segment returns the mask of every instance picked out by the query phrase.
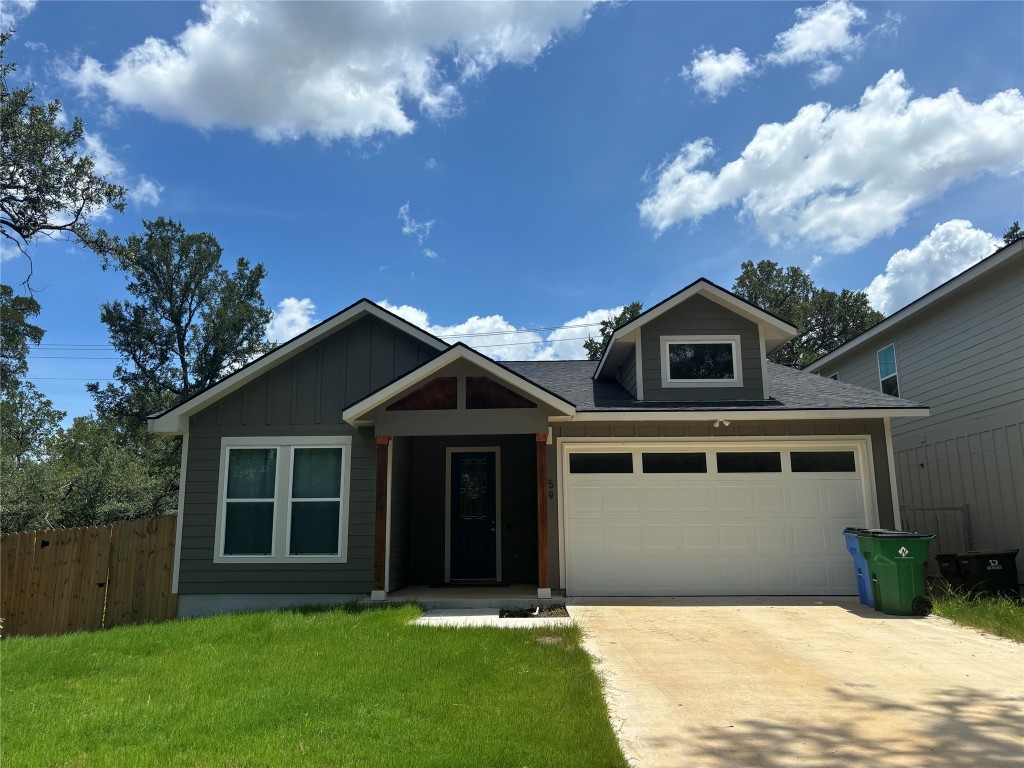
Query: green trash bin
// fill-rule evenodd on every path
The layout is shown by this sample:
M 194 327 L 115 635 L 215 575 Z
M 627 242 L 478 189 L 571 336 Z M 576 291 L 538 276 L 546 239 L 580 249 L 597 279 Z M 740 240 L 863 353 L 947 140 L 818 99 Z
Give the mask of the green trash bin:
M 890 615 L 913 616 L 928 616 L 932 610 L 932 603 L 925 593 L 925 565 L 928 559 L 930 543 L 936 536 L 917 532 L 871 529 L 858 534 L 861 552 L 868 566 L 876 609 Z

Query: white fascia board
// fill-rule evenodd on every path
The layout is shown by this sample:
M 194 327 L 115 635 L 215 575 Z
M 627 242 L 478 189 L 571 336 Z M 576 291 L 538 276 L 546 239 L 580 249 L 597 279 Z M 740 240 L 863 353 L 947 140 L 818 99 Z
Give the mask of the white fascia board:
M 663 421 L 685 421 L 689 422 L 723 420 L 740 422 L 745 421 L 786 421 L 816 419 L 843 419 L 925 417 L 929 415 L 929 408 L 907 408 L 903 409 L 830 409 L 778 410 L 662 411 L 615 411 L 609 412 L 591 411 L 577 412 L 572 422 L 593 421 L 603 422 L 612 421 L 629 421 L 640 422 Z
M 455 345 L 437 357 L 346 409 L 342 415 L 343 420 L 353 426 L 366 426 L 369 422 L 361 420 L 369 413 L 403 392 L 461 358 L 477 366 L 489 375 L 525 392 L 532 398 L 554 409 L 559 413 L 570 417 L 575 414 L 575 409 L 572 405 L 540 388 L 525 378 L 499 365 L 485 356 L 463 345 Z
M 1024 239 L 997 252 L 916 300 L 850 341 L 806 366 L 803 370 L 814 373 L 859 348 L 881 334 L 889 332 L 897 326 L 946 298 L 952 293 L 965 287 L 1024 252 Z
M 740 315 L 762 327 L 769 327 L 777 331 L 777 337 L 785 341 L 797 335 L 797 329 L 752 305 L 728 293 L 702 278 L 674 296 L 667 299 L 615 331 L 609 341 L 608 348 L 628 334 L 696 295 L 700 294 Z M 594 379 L 600 376 L 607 354 L 604 354 L 594 375 Z
M 230 375 L 200 394 L 177 407 L 149 420 L 148 429 L 153 434 L 183 434 L 187 432 L 189 416 L 232 393 L 268 370 L 303 352 L 324 337 L 348 325 L 366 315 L 371 315 L 439 350 L 449 349 L 449 345 L 381 308 L 369 300 L 362 299 L 347 309 L 291 340 L 234 374 Z

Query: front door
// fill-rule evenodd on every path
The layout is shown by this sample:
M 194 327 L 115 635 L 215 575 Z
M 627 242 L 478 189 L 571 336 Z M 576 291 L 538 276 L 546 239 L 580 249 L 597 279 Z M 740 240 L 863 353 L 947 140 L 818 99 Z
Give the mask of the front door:
M 451 457 L 450 496 L 451 501 L 450 518 L 450 579 L 455 580 L 493 580 L 497 578 L 496 502 L 497 498 L 495 459 L 495 452 L 452 452 Z

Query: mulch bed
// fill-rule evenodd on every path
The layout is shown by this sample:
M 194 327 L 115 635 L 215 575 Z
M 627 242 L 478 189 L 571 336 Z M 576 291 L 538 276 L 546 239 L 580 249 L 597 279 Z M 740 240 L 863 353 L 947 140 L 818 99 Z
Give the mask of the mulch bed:
M 499 610 L 499 618 L 564 618 L 569 616 L 566 607 L 559 605 L 534 608 L 525 608 L 503 609 Z

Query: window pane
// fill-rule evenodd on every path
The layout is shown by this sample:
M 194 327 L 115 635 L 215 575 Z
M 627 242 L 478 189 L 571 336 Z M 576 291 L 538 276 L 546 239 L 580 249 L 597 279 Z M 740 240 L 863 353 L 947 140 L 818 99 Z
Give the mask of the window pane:
M 577 474 L 612 473 L 633 473 L 632 453 L 572 453 L 569 457 L 570 473 Z
M 229 464 L 228 468 L 227 499 L 266 499 L 274 497 L 277 448 L 267 449 L 231 449 L 228 453 Z
M 707 461 L 705 452 L 698 453 L 642 453 L 643 472 L 648 474 L 657 473 L 707 473 Z
M 297 448 L 294 452 L 292 491 L 292 498 L 340 498 L 341 486 L 342 448 Z
M 890 345 L 878 352 L 879 378 L 884 379 L 897 373 L 895 353 L 894 347 Z
M 340 501 L 320 502 L 293 502 L 292 508 L 290 544 L 290 555 L 338 555 L 338 540 L 340 520 Z
M 852 472 L 856 470 L 854 454 L 852 451 L 812 452 L 792 451 L 791 456 L 791 467 L 793 472 Z
M 781 472 L 781 454 L 777 452 L 732 452 L 726 453 L 718 452 L 717 457 L 717 464 L 719 473 L 766 473 Z
M 668 350 L 669 378 L 674 380 L 697 379 L 717 380 L 734 378 L 732 345 L 727 343 L 671 343 Z
M 230 502 L 226 503 L 225 519 L 224 555 L 270 555 L 272 551 L 273 518 L 274 502 Z
M 896 376 L 892 376 L 881 381 L 881 386 L 882 392 L 895 397 L 899 396 L 898 380 Z

